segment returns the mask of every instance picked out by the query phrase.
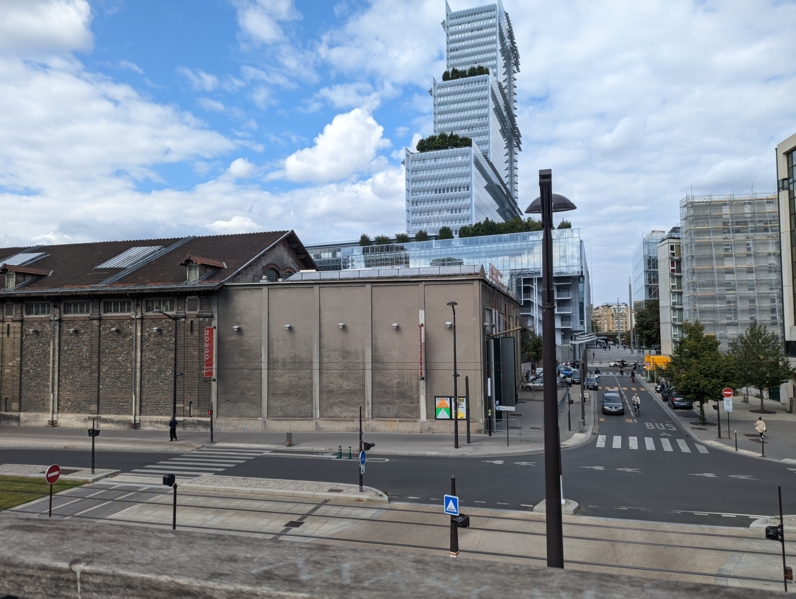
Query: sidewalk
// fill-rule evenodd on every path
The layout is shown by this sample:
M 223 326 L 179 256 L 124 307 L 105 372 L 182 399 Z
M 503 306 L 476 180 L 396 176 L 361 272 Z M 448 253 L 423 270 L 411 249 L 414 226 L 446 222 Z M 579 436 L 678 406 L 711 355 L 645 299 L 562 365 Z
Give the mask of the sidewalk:
M 471 433 L 471 443 L 467 444 L 466 423 L 459 421 L 459 449 L 454 449 L 454 434 L 364 433 L 364 439 L 377 445 L 368 453 L 375 455 L 474 457 L 536 453 L 543 451 L 543 430 L 521 431 L 511 427 L 508 448 L 505 429 L 492 435 Z M 218 446 L 248 446 L 270 451 L 337 453 L 339 446 L 347 456 L 349 445 L 354 453 L 358 451 L 359 440 L 357 432 L 292 432 L 293 447 L 286 447 L 286 432 L 263 432 L 219 431 L 214 433 L 214 444 Z M 209 431 L 178 431 L 178 442 L 168 442 L 168 431 L 104 429 L 96 441 L 96 451 L 174 452 L 184 453 L 210 444 Z M 42 448 L 90 450 L 91 440 L 84 429 L 19 427 L 2 426 L 0 430 L 0 449 L 27 448 Z M 586 431 L 578 433 L 580 406 L 578 399 L 572 404 L 571 425 L 573 431 L 569 431 L 566 406 L 559 419 L 562 447 L 573 447 L 588 440 L 592 421 L 592 402 L 586 405 Z M 543 419 L 542 401 L 521 401 L 510 419 L 538 421 Z M 573 397 L 577 398 L 578 391 L 573 386 Z
M 723 402 L 719 402 L 720 413 L 713 409 L 715 402 L 705 403 L 706 425 L 699 424 L 699 408 L 697 404 L 693 410 L 672 410 L 667 407 L 692 436 L 710 446 L 735 452 L 735 433 L 737 432 L 738 453 L 754 457 L 762 457 L 762 449 L 760 440 L 754 428 L 754 424 L 761 415 L 768 426 L 765 441 L 765 458 L 787 462 L 796 464 L 796 415 L 787 413 L 787 407 L 776 401 L 765 400 L 765 409 L 776 413 L 770 414 L 758 414 L 749 410 L 760 410 L 760 399 L 751 397 L 749 403 L 744 403 L 745 396 L 734 396 L 733 401 L 733 410 L 730 414 L 729 436 L 727 425 L 727 414 L 724 410 Z M 654 392 L 654 383 L 644 383 L 651 394 L 660 400 L 660 395 Z M 718 438 L 718 416 L 720 416 L 721 439 Z

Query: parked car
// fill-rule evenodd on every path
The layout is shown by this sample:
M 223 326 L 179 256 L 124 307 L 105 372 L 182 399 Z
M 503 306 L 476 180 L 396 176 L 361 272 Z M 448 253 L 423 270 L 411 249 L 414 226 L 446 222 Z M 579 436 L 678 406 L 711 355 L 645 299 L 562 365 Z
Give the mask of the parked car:
M 671 389 L 671 393 L 668 401 L 673 409 L 693 409 L 693 403 L 691 399 L 685 398 L 678 394 L 674 388 L 669 388 Z
M 609 361 L 609 367 L 618 367 L 623 368 L 627 367 L 628 363 L 626 360 L 622 359 L 618 360 L 612 361 Z
M 586 389 L 591 390 L 598 390 L 599 386 L 598 378 L 590 376 L 591 377 L 586 377 L 585 381 L 585 385 Z
M 577 385 L 581 384 L 581 375 L 579 370 L 574 370 L 571 376 L 571 383 Z
M 569 367 L 565 366 L 561 366 L 558 371 L 560 377 L 571 377 L 573 373 L 573 370 Z
M 612 391 L 606 391 L 603 396 L 602 403 L 602 414 L 624 414 L 624 404 L 618 392 Z

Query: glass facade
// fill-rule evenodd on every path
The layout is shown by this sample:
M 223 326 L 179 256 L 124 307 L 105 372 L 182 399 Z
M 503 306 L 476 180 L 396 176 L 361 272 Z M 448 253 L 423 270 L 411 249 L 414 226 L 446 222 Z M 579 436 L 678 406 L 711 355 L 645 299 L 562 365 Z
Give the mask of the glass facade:
M 634 309 L 648 300 L 659 300 L 658 253 L 658 244 L 665 235 L 665 231 L 653 231 L 647 235 L 644 235 L 641 242 L 634 253 L 633 262 L 632 288 Z
M 542 305 L 542 231 L 511 234 L 365 246 L 356 242 L 305 246 L 321 271 L 392 267 L 411 268 L 480 265 L 493 282 L 507 289 L 521 304 L 521 312 L 532 329 L 541 332 Z M 553 230 L 553 266 L 557 345 L 566 347 L 574 334 L 587 331 L 587 325 L 591 322 L 590 283 L 584 247 L 578 229 Z M 571 359 L 573 355 L 561 354 L 566 359 Z
M 473 147 L 417 153 L 406 150 L 406 230 L 411 236 L 422 230 L 434 236 L 442 226 L 449 226 L 457 235 L 459 227 L 488 219 L 502 221 L 523 215 L 518 207 L 517 158 L 521 139 L 515 113 L 515 75 L 519 70 L 519 58 L 509 18 L 501 3 L 453 12 L 447 6 L 444 26 L 447 43 L 447 68 L 465 71 L 471 67 L 485 66 L 490 73 L 433 83 L 434 133 L 453 133 L 473 139 Z

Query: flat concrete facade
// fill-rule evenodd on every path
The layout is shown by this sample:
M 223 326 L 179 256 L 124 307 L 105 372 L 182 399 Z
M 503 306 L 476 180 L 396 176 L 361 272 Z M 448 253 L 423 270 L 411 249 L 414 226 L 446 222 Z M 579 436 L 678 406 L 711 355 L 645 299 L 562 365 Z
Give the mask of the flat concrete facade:
M 796 177 L 794 171 L 796 160 L 796 133 L 779 143 L 776 149 L 776 160 L 780 239 L 782 278 L 782 294 L 785 349 L 792 367 L 796 367 L 796 287 L 794 283 L 796 279 L 796 211 Z M 788 401 L 792 410 L 796 405 L 796 380 L 792 380 L 784 386 L 781 393 L 781 401 Z
M 218 295 L 218 417 L 225 427 L 277 430 L 351 430 L 357 427 L 360 406 L 366 431 L 452 432 L 451 420 L 435 420 L 435 396 L 453 396 L 453 314 L 448 302 L 456 300 L 456 324 L 459 397 L 465 395 L 465 376 L 469 382 L 472 431 L 484 431 L 487 384 L 488 334 L 509 330 L 520 320 L 519 303 L 480 274 L 399 277 L 399 270 L 391 269 L 395 276 L 378 276 L 379 270 L 355 271 L 357 278 L 321 279 L 318 272 L 312 281 L 297 275 L 282 283 L 228 284 Z M 511 366 L 515 378 L 519 373 L 519 332 L 511 331 L 500 336 L 511 337 L 516 358 Z

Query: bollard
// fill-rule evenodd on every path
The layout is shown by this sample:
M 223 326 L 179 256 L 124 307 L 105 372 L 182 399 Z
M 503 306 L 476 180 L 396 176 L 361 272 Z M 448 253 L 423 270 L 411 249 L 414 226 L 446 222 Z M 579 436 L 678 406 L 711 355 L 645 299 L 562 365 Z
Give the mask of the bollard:
M 293 442 L 292 433 L 287 431 L 286 436 L 286 444 L 285 442 L 286 447 L 291 447 L 293 446 Z
M 338 452 L 337 459 L 342 459 L 342 446 L 338 446 Z
M 760 438 L 761 436 L 761 443 L 762 457 L 765 457 L 765 445 L 764 436 L 761 432 Z
M 176 530 L 177 505 L 177 489 L 178 485 L 175 483 L 173 486 L 173 527 L 172 525 L 173 530 Z
M 352 458 L 352 447 L 350 446 L 348 446 L 348 459 L 351 460 Z
M 734 431 L 735 437 L 735 447 L 736 453 L 738 450 L 737 433 L 737 431 L 738 430 Z

